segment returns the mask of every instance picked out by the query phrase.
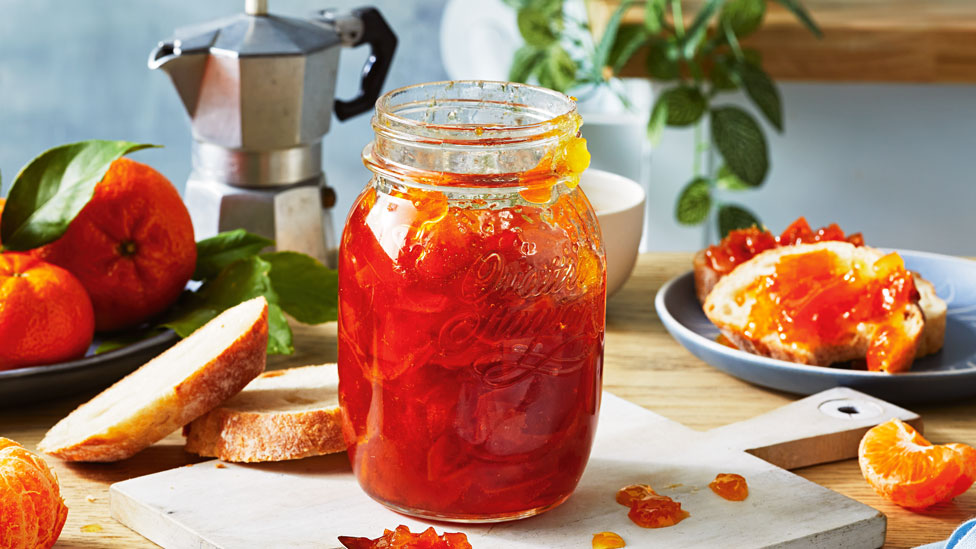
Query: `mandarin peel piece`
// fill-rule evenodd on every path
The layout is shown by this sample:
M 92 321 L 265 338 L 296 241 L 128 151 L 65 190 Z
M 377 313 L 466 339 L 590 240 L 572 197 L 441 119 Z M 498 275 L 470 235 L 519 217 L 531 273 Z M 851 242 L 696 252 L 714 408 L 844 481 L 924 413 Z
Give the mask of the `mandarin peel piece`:
M 859 463 L 863 476 L 879 495 L 907 509 L 923 509 L 944 501 L 948 501 L 969 489 L 976 477 L 976 450 L 965 444 L 954 443 L 934 446 L 912 427 L 896 418 L 875 427 L 868 431 L 862 439 L 858 451 Z

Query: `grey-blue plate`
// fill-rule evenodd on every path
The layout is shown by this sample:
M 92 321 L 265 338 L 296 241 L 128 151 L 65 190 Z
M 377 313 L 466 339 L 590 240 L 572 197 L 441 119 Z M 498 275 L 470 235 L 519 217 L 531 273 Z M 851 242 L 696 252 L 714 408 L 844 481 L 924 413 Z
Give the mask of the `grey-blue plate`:
M 160 334 L 105 353 L 95 355 L 94 350 L 100 342 L 96 338 L 85 357 L 71 361 L 48 365 L 0 371 L 0 408 L 10 406 L 32 404 L 83 392 L 105 388 L 173 345 L 179 339 L 174 332 L 168 330 Z
M 948 311 L 944 347 L 939 353 L 916 360 L 909 372 L 894 374 L 804 365 L 758 356 L 717 343 L 718 330 L 705 316 L 695 294 L 693 272 L 688 272 L 669 281 L 658 291 L 655 300 L 656 311 L 669 333 L 690 352 L 713 367 L 753 384 L 798 394 L 810 395 L 835 386 L 846 386 L 892 402 L 901 403 L 939 402 L 976 396 L 976 261 L 917 251 L 897 250 L 903 258 L 908 269 L 918 272 L 935 286 L 937 294 L 948 303 Z

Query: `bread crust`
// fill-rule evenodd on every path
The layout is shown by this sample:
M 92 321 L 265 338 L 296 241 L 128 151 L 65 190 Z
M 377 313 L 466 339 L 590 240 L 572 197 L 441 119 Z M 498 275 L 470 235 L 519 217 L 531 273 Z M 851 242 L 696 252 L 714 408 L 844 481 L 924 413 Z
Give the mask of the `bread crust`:
M 256 397 L 247 404 L 242 404 L 242 399 L 236 398 L 202 416 L 184 427 L 183 433 L 186 438 L 185 450 L 198 455 L 236 462 L 257 462 L 290 460 L 345 451 L 346 447 L 342 433 L 342 413 L 335 394 L 335 402 L 323 403 L 315 410 L 316 403 L 308 403 L 314 409 L 294 410 L 255 410 L 247 408 L 274 406 L 273 402 L 262 403 L 260 397 Z M 336 364 L 328 364 L 266 372 L 241 392 L 241 397 L 267 390 L 265 379 L 293 375 L 297 377 L 316 369 L 321 369 L 328 381 L 337 383 Z M 289 392 L 284 387 L 275 390 Z
M 706 315 L 732 343 L 741 349 L 751 353 L 796 363 L 823 366 L 864 358 L 878 326 L 862 322 L 847 340 L 839 344 L 824 343 L 808 349 L 795 347 L 779 339 L 778 334 L 765 334 L 759 337 L 747 336 L 745 327 L 752 304 L 749 300 L 738 302 L 736 298 L 740 290 L 758 278 L 774 272 L 776 264 L 780 257 L 794 254 L 828 250 L 842 258 L 852 260 L 856 258 L 866 262 L 872 262 L 884 256 L 880 251 L 866 247 L 857 247 L 845 242 L 823 242 L 775 248 L 762 253 L 749 260 L 721 279 L 706 298 L 704 309 Z M 909 303 L 902 312 L 905 316 L 906 337 L 912 338 L 917 346 L 925 323 L 922 311 L 917 303 Z M 891 371 L 907 370 L 915 353 L 914 348 L 904 361 L 893 364 Z
M 925 317 L 925 325 L 916 353 L 916 358 L 936 353 L 943 347 L 946 327 L 947 305 L 945 301 L 938 297 L 933 284 L 921 277 L 919 273 L 912 272 L 920 297 L 919 305 Z
M 708 261 L 705 250 L 700 250 L 695 255 L 693 259 L 693 269 L 696 295 L 700 303 L 704 304 L 708 295 L 722 276 L 712 268 Z
M 88 402 L 80 406 L 50 429 L 38 446 L 39 450 L 67 461 L 110 462 L 125 459 L 148 447 L 216 406 L 239 391 L 264 370 L 268 337 L 267 304 L 262 296 L 260 314 L 250 326 L 212 360 L 199 366 L 189 375 L 150 402 L 140 403 L 108 428 L 94 433 L 84 420 L 85 410 L 104 394 L 126 388 L 143 368 L 174 355 L 179 346 L 188 344 L 203 328 L 194 333 Z M 226 311 L 210 322 L 220 322 L 246 304 L 241 304 Z

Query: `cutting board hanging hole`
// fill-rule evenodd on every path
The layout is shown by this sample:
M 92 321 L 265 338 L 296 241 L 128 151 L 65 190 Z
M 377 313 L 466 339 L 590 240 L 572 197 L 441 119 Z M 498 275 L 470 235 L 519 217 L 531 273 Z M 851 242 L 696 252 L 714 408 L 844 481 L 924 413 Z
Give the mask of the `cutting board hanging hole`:
M 878 405 L 870 401 L 857 399 L 842 398 L 825 401 L 818 407 L 821 413 L 831 417 L 849 420 L 865 420 L 876 417 L 881 420 L 883 409 Z

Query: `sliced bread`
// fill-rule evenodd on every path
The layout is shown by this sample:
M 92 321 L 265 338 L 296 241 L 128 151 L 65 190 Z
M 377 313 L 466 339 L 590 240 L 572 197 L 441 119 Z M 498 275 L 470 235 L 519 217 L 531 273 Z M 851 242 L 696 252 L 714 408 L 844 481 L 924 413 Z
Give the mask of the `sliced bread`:
M 69 461 L 109 462 L 128 458 L 203 414 L 238 392 L 264 370 L 268 337 L 267 303 L 262 296 L 230 308 L 184 339 L 78 408 L 51 428 L 38 446 L 40 450 Z
M 797 363 L 826 366 L 834 363 L 866 358 L 871 344 L 884 328 L 898 331 L 889 341 L 907 342 L 903 347 L 888 346 L 889 355 L 884 369 L 890 373 L 909 369 L 925 324 L 925 317 L 915 300 L 878 322 L 859 322 L 851 331 L 832 341 L 818 338 L 812 343 L 799 343 L 790 339 L 789 334 L 772 330 L 764 331 L 755 327 L 764 321 L 751 314 L 757 303 L 757 292 L 767 292 L 765 279 L 776 272 L 782 259 L 794 255 L 807 255 L 811 258 L 827 258 L 853 269 L 856 265 L 871 266 L 885 255 L 878 250 L 834 241 L 783 247 L 766 251 L 749 260 L 718 281 L 707 297 L 704 306 L 705 315 L 739 348 L 752 353 Z M 830 284 L 818 280 L 805 289 L 804 299 L 813 299 Z M 869 268 L 860 268 L 858 276 L 869 277 L 873 271 Z
M 916 353 L 916 358 L 936 353 L 941 350 L 944 340 L 946 327 L 947 305 L 945 301 L 938 297 L 933 284 L 923 278 L 917 273 L 913 272 L 916 288 L 920 294 L 919 305 L 925 317 L 925 325 Z
M 342 435 L 342 417 L 338 399 L 338 377 L 336 364 L 327 364 L 266 372 L 250 383 L 243 391 L 184 427 L 183 433 L 186 438 L 186 450 L 199 455 L 237 462 L 256 462 L 289 460 L 344 451 L 346 447 Z

